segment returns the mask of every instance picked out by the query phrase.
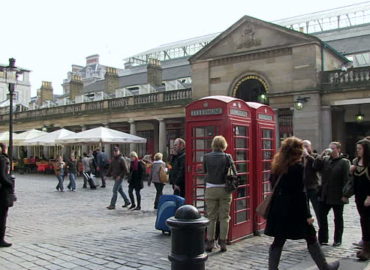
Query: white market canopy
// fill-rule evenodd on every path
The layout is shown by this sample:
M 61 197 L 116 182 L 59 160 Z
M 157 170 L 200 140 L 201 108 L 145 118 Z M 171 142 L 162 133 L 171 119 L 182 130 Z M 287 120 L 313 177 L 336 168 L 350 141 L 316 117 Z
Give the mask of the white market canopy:
M 133 135 L 119 131 L 103 127 L 99 127 L 87 130 L 74 134 L 69 135 L 63 138 L 55 140 L 57 144 L 75 144 L 79 143 L 86 144 L 96 144 L 103 143 L 111 144 L 115 143 L 119 144 L 126 143 L 146 143 L 146 139 L 144 138 Z
M 0 133 L 0 142 L 2 143 L 6 143 L 6 145 L 9 141 L 9 131 L 4 132 Z M 14 134 L 13 132 L 13 136 L 14 138 Z
M 63 128 L 37 137 L 36 137 L 32 139 L 29 139 L 25 141 L 24 142 L 25 145 L 35 145 L 54 146 L 58 144 L 55 142 L 57 139 L 61 139 L 69 135 L 76 134 L 76 133 Z
M 19 134 L 15 134 L 13 137 L 13 142 L 14 146 L 19 146 L 26 145 L 25 142 L 27 140 L 31 139 L 47 134 L 47 132 L 41 131 L 34 129 L 30 129 L 32 130 L 29 130 Z

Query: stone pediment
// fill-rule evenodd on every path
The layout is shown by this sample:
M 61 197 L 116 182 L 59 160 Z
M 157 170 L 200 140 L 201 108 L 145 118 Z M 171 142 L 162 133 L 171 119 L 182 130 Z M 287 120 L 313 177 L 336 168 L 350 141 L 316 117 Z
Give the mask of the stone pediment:
M 319 43 L 319 39 L 313 36 L 301 33 L 293 30 L 247 16 L 245 16 L 218 36 L 205 47 L 192 57 L 191 56 L 190 61 L 213 59 L 228 55 L 237 54 L 242 54 L 250 52 L 261 51 L 269 49 L 289 47 L 300 44 L 316 42 Z

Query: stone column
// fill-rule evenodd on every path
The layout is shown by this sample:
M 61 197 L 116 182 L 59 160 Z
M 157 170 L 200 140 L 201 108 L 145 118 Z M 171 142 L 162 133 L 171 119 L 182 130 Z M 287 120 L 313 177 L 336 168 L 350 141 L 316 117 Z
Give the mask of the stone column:
M 104 151 L 109 159 L 111 158 L 111 149 L 110 144 L 103 144 L 104 150 Z M 109 128 L 109 123 L 103 123 L 103 125 L 105 128 Z
M 333 114 L 331 114 L 332 120 L 331 118 L 332 130 L 332 136 L 331 141 L 337 141 L 341 143 L 342 145 L 342 152 L 346 152 L 346 139 L 347 135 L 346 131 L 345 114 L 345 107 L 341 106 L 342 107 L 331 107 L 331 112 L 332 110 Z
M 135 135 L 136 135 L 136 124 L 134 120 L 132 119 L 131 118 L 128 122 L 130 123 L 130 134 Z M 131 143 L 130 146 L 130 152 L 132 151 L 136 151 L 136 145 L 135 143 Z
M 327 147 L 332 140 L 332 122 L 331 107 L 329 106 L 321 106 L 321 148 L 319 152 Z
M 160 118 L 158 119 L 159 123 L 159 129 L 158 144 L 159 152 L 160 152 L 166 156 L 165 154 L 166 150 L 166 124 L 163 118 Z

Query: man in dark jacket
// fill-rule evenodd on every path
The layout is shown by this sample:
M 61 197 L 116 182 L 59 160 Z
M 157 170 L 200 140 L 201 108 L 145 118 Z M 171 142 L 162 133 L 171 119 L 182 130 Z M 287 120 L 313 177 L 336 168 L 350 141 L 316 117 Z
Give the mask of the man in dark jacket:
M 331 142 L 328 149 L 324 150 L 321 156 L 314 161 L 314 169 L 315 169 L 321 172 L 322 180 L 322 184 L 319 201 L 320 214 L 319 243 L 326 246 L 328 242 L 328 227 L 327 216 L 330 210 L 333 209 L 334 215 L 335 230 L 334 235 L 334 241 L 333 246 L 340 246 L 342 241 L 343 227 L 343 210 L 347 195 L 344 192 L 344 188 L 348 182 L 350 174 L 349 170 L 350 166 L 350 162 L 341 155 L 341 144 L 338 142 Z
M 107 174 L 108 177 L 112 176 L 113 180 L 114 178 L 113 194 L 110 205 L 106 208 L 110 210 L 115 209 L 115 205 L 117 200 L 117 193 L 120 193 L 125 203 L 122 207 L 126 207 L 130 205 L 130 203 L 126 195 L 123 190 L 122 185 L 123 180 L 128 174 L 128 170 L 126 162 L 124 158 L 121 154 L 119 148 L 115 146 L 113 150 L 113 154 L 114 156 L 110 164 Z
M 102 182 L 102 183 L 101 187 L 104 188 L 106 187 L 105 177 L 107 168 L 109 165 L 108 157 L 104 151 L 105 150 L 100 151 L 100 149 L 97 149 L 97 171 L 99 172 Z
M 311 142 L 308 140 L 304 140 L 303 143 L 304 148 L 303 157 L 304 170 L 303 179 L 305 190 L 306 190 L 307 198 L 311 203 L 313 207 L 319 226 L 320 226 L 319 213 L 319 203 L 318 199 L 319 181 L 317 171 L 313 168 L 313 164 L 315 160 L 318 156 L 318 154 L 314 153 L 313 154 Z
M 178 195 L 185 198 L 185 142 L 182 138 L 177 138 L 174 142 L 174 150 L 176 153 L 172 159 L 171 163 L 172 167 L 169 177 L 170 178 L 170 182 L 173 186 L 175 196 L 176 195 Z

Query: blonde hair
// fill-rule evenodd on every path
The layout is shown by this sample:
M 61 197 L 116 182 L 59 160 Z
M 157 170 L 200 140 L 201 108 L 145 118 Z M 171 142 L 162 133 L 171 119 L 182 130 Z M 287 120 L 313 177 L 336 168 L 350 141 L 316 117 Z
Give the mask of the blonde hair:
M 163 154 L 161 153 L 156 153 L 154 156 L 154 160 L 159 161 L 157 160 L 162 160 L 163 156 Z
M 228 145 L 226 140 L 223 136 L 219 135 L 220 136 L 215 136 L 212 141 L 211 147 L 213 151 L 219 150 L 221 151 L 225 151 Z
M 138 158 L 138 156 L 136 152 L 134 151 L 133 150 L 130 154 L 130 157 L 134 157 Z

